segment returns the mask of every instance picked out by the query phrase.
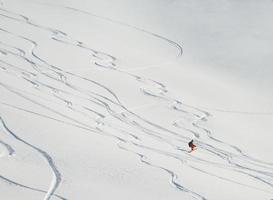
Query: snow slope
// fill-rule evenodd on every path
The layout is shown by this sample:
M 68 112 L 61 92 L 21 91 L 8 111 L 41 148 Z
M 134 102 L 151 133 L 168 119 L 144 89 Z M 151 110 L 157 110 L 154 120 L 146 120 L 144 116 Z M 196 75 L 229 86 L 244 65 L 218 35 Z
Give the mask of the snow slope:
M 273 74 L 271 57 L 273 28 L 271 24 L 273 17 L 273 1 L 195 0 L 191 1 L 165 0 L 133 1 L 77 0 L 2 0 L 0 4 L 0 186 L 0 200 L 15 200 L 60 199 L 64 200 L 107 199 L 198 199 L 202 200 L 257 199 L 273 199 L 273 148 L 272 144 L 273 118 Z M 190 154 L 187 143 L 193 138 L 198 149 Z

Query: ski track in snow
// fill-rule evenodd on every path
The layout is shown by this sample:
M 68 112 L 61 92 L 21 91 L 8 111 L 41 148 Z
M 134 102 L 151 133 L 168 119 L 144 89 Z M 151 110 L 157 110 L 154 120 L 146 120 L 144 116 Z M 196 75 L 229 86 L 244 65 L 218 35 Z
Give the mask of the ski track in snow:
M 8 156 L 12 156 L 15 155 L 15 150 L 12 148 L 13 147 L 8 144 L 0 140 L 0 147 L 2 145 L 5 149 L 6 147 L 7 153 Z
M 180 99 L 175 99 L 170 95 L 166 86 L 158 81 L 143 77 L 120 69 L 116 62 L 117 58 L 113 55 L 93 49 L 81 41 L 70 38 L 69 33 L 39 24 L 29 17 L 9 10 L 1 1 L 0 18 L 11 23 L 15 22 L 28 29 L 43 31 L 53 41 L 69 46 L 73 46 L 90 53 L 90 59 L 95 66 L 120 73 L 134 79 L 137 84 L 141 85 L 139 89 L 144 95 L 163 103 L 171 113 L 179 113 L 181 117 L 173 122 L 172 127 L 165 127 L 136 113 L 133 108 L 126 107 L 126 102 L 121 102 L 117 94 L 104 84 L 69 70 L 65 70 L 63 66 L 56 66 L 50 63 L 37 54 L 36 51 L 39 46 L 39 42 L 19 31 L 14 32 L 8 28 L 0 28 L 1 35 L 26 44 L 25 46 L 16 46 L 4 40 L 0 40 L 0 71 L 1 77 L 12 77 L 30 89 L 26 91 L 21 90 L 19 85 L 17 86 L 11 83 L 5 78 L 0 78 L 0 86 L 8 92 L 50 112 L 53 116 L 41 113 L 2 101 L 0 102 L 1 106 L 41 117 L 41 119 L 51 120 L 86 130 L 92 134 L 105 135 L 116 139 L 119 148 L 137 155 L 142 163 L 162 170 L 170 175 L 170 182 L 172 186 L 196 199 L 207 199 L 204 195 L 199 193 L 193 188 L 188 188 L 186 183 L 181 180 L 177 172 L 162 163 L 153 163 L 153 154 L 181 161 L 181 166 L 185 166 L 201 173 L 232 183 L 258 190 L 264 191 L 272 194 L 273 182 L 273 164 L 252 157 L 238 147 L 217 139 L 209 129 L 200 125 L 205 123 L 212 115 L 205 110 L 184 103 Z M 61 172 L 54 162 L 53 157 L 36 145 L 32 144 L 18 136 L 8 125 L 10 120 L 1 114 L 1 128 L 14 139 L 26 145 L 45 159 L 52 173 L 52 182 L 47 190 L 28 186 L 0 175 L 0 180 L 35 192 L 45 193 L 44 200 L 49 200 L 53 196 L 66 200 L 65 194 L 57 195 L 56 191 L 61 184 L 62 179 Z M 176 48 L 178 52 L 176 56 L 181 56 L 183 51 L 181 46 L 173 41 L 158 34 L 125 23 L 67 6 L 46 4 L 48 6 L 68 10 L 74 13 L 83 15 L 128 28 L 151 36 Z M 199 164 L 227 170 L 244 176 L 259 183 L 266 185 L 265 189 L 246 184 L 231 177 L 227 178 L 218 174 L 214 174 L 201 168 Z M 188 153 L 186 149 L 180 149 L 194 136 L 199 150 L 204 152 L 219 160 L 219 162 L 204 159 Z M 162 144 L 166 144 L 173 148 L 174 152 L 156 147 L 145 138 L 152 139 Z M 0 145 L 7 149 L 9 155 L 13 155 L 15 151 L 10 145 L 0 139 Z M 10 57 L 20 61 L 26 65 L 18 64 L 5 57 Z M 82 87 L 82 84 L 90 87 Z
M 18 141 L 23 143 L 39 153 L 45 158 L 52 171 L 54 177 L 51 183 L 50 187 L 46 193 L 44 200 L 49 200 L 54 193 L 61 181 L 61 175 L 54 163 L 54 162 L 50 155 L 44 151 L 37 147 L 32 144 L 31 144 L 17 136 L 17 135 L 8 128 L 3 118 L 0 115 L 0 120 L 2 124 L 3 130 L 5 131 L 15 139 Z M 1 176 L 2 179 L 5 177 Z M 6 181 L 9 180 L 5 178 Z M 15 184 L 14 182 L 11 183 Z M 18 184 L 17 184 L 15 185 L 20 185 Z M 11 182 L 10 180 L 9 182 Z
M 20 187 L 24 189 L 30 190 L 32 191 L 46 194 L 48 192 L 44 190 L 43 190 L 28 186 L 24 185 L 21 184 L 7 178 L 1 175 L 0 174 L 0 179 L 5 182 L 7 182 L 7 183 L 15 186 Z M 65 200 L 67 199 L 59 195 L 55 194 L 54 195 L 54 196 L 60 199 Z

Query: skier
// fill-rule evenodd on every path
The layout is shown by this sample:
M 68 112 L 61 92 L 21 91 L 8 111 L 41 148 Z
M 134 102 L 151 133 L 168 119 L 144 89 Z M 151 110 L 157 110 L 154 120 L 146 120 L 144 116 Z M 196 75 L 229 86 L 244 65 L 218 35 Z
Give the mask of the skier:
M 191 148 L 190 153 L 195 150 L 196 150 L 196 146 L 197 145 L 193 144 L 193 140 L 191 140 L 188 144 L 189 147 Z

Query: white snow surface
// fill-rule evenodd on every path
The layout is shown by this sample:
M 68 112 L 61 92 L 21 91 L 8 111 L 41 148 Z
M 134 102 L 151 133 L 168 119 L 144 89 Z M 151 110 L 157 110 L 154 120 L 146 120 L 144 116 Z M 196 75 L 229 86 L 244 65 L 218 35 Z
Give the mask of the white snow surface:
M 273 1 L 267 0 L 126 0 L 0 0 L 0 200 L 104 200 L 108 199 L 121 200 L 193 200 L 268 200 L 273 199 L 273 66 L 272 54 L 273 34 Z M 198 150 L 189 153 L 188 142 L 193 138 Z

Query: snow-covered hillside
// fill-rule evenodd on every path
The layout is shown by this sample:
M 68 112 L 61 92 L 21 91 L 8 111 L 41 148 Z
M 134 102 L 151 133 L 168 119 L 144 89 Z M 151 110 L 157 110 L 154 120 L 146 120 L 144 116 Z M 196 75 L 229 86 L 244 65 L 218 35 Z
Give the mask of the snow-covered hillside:
M 124 200 L 166 200 L 185 199 L 211 200 L 250 199 L 268 200 L 273 199 L 273 67 L 272 55 L 273 33 L 273 2 L 268 0 L 255 1 L 213 0 L 114 0 L 0 0 L 0 200 L 88 200 L 92 199 L 101 200 L 111 199 Z M 190 153 L 188 143 L 192 138 L 198 149 Z

